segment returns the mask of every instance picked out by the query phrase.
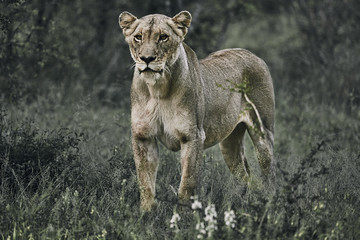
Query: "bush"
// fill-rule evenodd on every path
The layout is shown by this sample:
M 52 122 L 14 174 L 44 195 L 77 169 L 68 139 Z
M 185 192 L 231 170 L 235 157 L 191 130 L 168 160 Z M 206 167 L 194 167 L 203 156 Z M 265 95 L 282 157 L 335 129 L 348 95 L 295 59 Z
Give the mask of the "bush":
M 56 179 L 61 179 L 61 185 L 65 186 L 75 182 L 81 171 L 78 164 L 79 154 L 78 144 L 83 140 L 83 135 L 69 130 L 70 129 L 62 129 L 50 131 L 39 131 L 31 121 L 24 121 L 18 127 L 10 125 L 5 111 L 1 111 L 0 116 L 0 170 L 3 187 L 6 186 L 10 191 L 15 193 L 24 190 L 36 192 L 42 183 L 47 184 L 43 181 L 50 181 Z M 61 174 L 64 177 L 60 178 Z

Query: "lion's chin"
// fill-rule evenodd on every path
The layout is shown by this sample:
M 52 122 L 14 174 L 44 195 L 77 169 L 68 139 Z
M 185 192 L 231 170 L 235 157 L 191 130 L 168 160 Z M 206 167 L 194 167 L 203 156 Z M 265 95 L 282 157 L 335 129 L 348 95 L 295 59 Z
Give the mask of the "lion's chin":
M 157 71 L 149 70 L 147 71 L 141 71 L 139 76 L 145 81 L 148 85 L 153 86 L 159 82 L 162 79 L 163 75 L 163 71 Z

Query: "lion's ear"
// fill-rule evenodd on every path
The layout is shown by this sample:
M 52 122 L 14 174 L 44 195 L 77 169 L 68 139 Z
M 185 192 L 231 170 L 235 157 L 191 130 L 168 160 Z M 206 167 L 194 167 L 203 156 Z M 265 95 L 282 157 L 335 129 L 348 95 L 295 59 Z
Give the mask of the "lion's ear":
M 192 18 L 190 13 L 187 11 L 182 11 L 176 15 L 172 18 L 172 20 L 176 25 L 179 30 L 181 30 L 183 36 L 185 36 L 189 27 L 190 27 L 191 22 Z
M 119 24 L 121 29 L 122 29 L 125 36 L 128 35 L 127 32 L 127 31 L 137 19 L 135 16 L 130 13 L 126 11 L 123 11 L 119 16 Z

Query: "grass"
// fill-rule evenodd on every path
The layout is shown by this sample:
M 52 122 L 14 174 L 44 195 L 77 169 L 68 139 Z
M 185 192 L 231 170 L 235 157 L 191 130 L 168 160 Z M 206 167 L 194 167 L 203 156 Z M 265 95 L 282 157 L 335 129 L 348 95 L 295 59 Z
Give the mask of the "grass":
M 176 208 L 176 190 L 180 181 L 179 154 L 161 148 L 161 161 L 157 184 L 157 195 L 160 205 L 156 212 L 144 214 L 139 211 L 139 195 L 130 142 L 130 118 L 128 109 L 115 108 L 98 104 L 92 95 L 81 97 L 70 103 L 62 103 L 60 94 L 41 97 L 30 104 L 20 102 L 15 105 L 3 106 L 1 114 L 0 169 L 1 184 L 0 189 L 0 239 L 194 239 L 201 237 L 208 239 L 357 239 L 360 235 L 359 195 L 360 171 L 359 127 L 358 116 L 350 116 L 341 110 L 326 106 L 318 106 L 309 102 L 295 102 L 281 92 L 277 97 L 275 159 L 274 170 L 275 182 L 269 187 L 263 187 L 259 178 L 259 170 L 250 141 L 246 142 L 250 166 L 254 174 L 249 187 L 233 178 L 221 157 L 217 146 L 204 153 L 198 199 L 203 204 L 201 209 L 183 209 L 180 213 Z M 234 228 L 227 226 L 223 215 L 231 210 L 235 211 Z M 178 211 L 180 217 L 175 228 L 169 228 L 174 211 Z M 215 208 L 217 217 L 209 217 L 205 210 L 211 203 Z M 216 227 L 210 236 L 209 219 L 216 219 Z M 201 231 L 202 222 L 205 229 Z

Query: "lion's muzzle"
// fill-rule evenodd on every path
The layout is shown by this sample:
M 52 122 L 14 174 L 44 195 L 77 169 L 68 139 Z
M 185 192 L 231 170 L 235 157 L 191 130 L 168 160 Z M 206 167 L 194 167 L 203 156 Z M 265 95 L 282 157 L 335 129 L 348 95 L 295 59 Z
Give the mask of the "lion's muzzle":
M 142 63 L 137 63 L 136 65 L 140 73 L 140 74 L 145 72 L 152 73 L 150 72 L 157 73 L 163 73 L 164 68 L 165 64 L 161 63 L 153 62 L 146 63 L 140 62 Z

